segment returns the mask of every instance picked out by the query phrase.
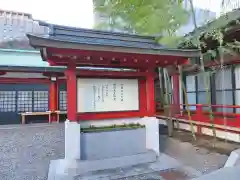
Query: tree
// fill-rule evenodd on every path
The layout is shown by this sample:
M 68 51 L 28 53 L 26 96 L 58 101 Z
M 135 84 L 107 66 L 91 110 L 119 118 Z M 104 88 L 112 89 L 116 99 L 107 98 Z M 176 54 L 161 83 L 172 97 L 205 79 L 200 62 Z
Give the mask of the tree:
M 187 22 L 188 18 L 188 13 L 183 7 L 181 0 L 175 1 L 177 0 L 95 0 L 94 5 L 96 12 L 106 19 L 105 21 L 101 21 L 96 27 L 98 29 L 104 29 L 120 31 L 146 35 L 153 35 L 162 37 L 156 40 L 161 39 L 163 43 L 175 44 L 176 40 L 181 39 L 174 34 L 181 26 Z

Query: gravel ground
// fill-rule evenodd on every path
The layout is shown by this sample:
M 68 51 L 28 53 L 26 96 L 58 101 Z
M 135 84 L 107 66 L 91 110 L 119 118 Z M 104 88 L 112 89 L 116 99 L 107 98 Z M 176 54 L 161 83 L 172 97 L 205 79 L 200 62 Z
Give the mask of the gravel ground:
M 59 159 L 64 157 L 64 124 L 53 124 L 49 125 L 45 124 L 34 124 L 32 125 L 27 125 L 5 126 L 1 126 L 0 131 L 0 180 L 46 180 L 49 166 L 50 160 Z M 223 166 L 228 156 L 213 152 L 206 149 L 197 147 L 187 142 L 182 142 L 173 138 L 168 138 L 165 136 L 161 136 L 160 141 L 160 146 L 162 151 L 176 159 L 185 165 L 193 168 L 205 174 L 215 170 Z M 154 173 L 142 176 L 134 177 L 130 177 L 129 180 L 148 179 L 160 179 L 159 174 Z
M 189 180 L 195 177 L 193 176 L 189 176 L 186 172 L 185 174 L 185 170 L 181 169 L 167 169 L 169 170 L 158 171 L 150 173 L 145 174 L 143 175 L 135 176 L 124 178 L 120 178 L 117 180 Z
M 179 140 L 165 136 L 161 136 L 160 139 L 160 145 L 161 147 L 163 152 L 174 158 L 184 165 L 191 167 L 200 172 L 203 174 L 206 174 L 218 169 L 224 166 L 224 165 L 227 160 L 228 156 L 223 154 L 219 154 L 218 152 L 211 151 L 207 149 L 201 147 L 201 148 L 196 146 L 191 143 L 187 142 L 183 142 Z
M 159 172 L 154 172 L 156 173 L 149 173 L 144 175 L 136 176 L 129 177 L 125 178 L 120 178 L 117 180 L 166 180 L 164 179 L 160 176 Z
M 64 157 L 64 124 L 53 124 L 49 125 L 43 124 L 37 124 L 32 125 L 28 125 L 20 126 L 22 125 L 10 126 L 1 126 L 0 131 L 0 180 L 46 180 L 48 171 L 49 165 L 50 160 L 62 158 Z

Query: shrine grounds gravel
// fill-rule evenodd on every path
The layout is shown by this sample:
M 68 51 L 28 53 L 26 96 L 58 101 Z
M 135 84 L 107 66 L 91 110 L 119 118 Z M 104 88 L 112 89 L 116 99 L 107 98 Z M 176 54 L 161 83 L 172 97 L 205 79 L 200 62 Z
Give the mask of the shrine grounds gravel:
M 50 161 L 51 160 L 62 158 L 64 157 L 64 124 L 33 124 L 31 125 L 19 125 L 1 126 L 0 129 L 0 180 L 46 180 Z

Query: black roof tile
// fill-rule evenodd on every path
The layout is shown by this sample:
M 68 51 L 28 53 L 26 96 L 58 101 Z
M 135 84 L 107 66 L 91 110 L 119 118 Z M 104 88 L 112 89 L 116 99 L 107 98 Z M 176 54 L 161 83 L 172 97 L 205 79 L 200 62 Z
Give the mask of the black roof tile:
M 50 29 L 48 38 L 55 40 L 65 40 L 63 41 L 78 43 L 82 44 L 82 43 L 90 45 L 104 45 L 108 46 L 125 47 L 134 48 L 155 49 L 163 49 L 163 46 L 157 43 L 154 36 L 143 36 L 131 34 L 121 33 L 111 32 L 96 30 L 80 28 L 71 27 L 58 25 L 49 24 L 44 22 L 40 22 L 40 25 L 49 27 L 49 29 Z

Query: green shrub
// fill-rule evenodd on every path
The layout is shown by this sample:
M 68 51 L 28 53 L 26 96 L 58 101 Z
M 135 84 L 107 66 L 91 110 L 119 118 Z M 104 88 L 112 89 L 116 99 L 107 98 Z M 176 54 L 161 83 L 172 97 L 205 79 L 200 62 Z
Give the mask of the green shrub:
M 98 127 L 91 125 L 90 126 L 90 127 L 85 128 L 81 128 L 81 132 L 93 132 L 106 131 L 110 131 L 115 129 L 117 130 L 121 129 L 119 130 L 123 129 L 121 130 L 129 129 L 133 129 L 144 128 L 145 126 L 146 125 L 142 125 L 139 123 L 133 124 L 135 123 L 131 123 L 129 124 L 125 124 L 119 125 L 113 124 L 115 125 L 105 126 Z

